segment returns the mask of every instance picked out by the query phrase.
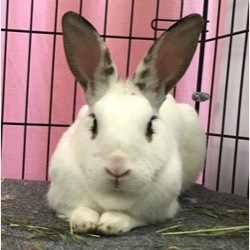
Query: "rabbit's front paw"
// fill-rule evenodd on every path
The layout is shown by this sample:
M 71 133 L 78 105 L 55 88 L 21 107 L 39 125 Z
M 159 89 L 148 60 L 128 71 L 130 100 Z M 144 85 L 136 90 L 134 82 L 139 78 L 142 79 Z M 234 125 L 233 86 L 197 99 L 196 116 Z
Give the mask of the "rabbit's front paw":
M 107 212 L 101 215 L 99 223 L 97 230 L 101 233 L 108 235 L 119 235 L 124 233 L 127 232 L 134 227 L 133 219 L 128 215 L 120 212 L 109 211 L 111 212 Z
M 70 218 L 70 223 L 74 231 L 75 230 L 77 232 L 86 233 L 95 231 L 96 227 L 97 228 L 99 220 L 99 214 L 95 211 L 87 207 L 80 207 L 76 209 L 75 209 L 71 215 Z

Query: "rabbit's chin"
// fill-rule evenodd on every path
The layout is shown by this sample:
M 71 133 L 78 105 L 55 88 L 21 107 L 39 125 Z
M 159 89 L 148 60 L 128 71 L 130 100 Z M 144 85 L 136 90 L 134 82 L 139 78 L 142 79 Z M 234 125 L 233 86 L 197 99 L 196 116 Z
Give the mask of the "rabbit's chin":
M 134 205 L 135 205 L 137 196 L 136 194 L 121 190 L 112 190 L 105 192 L 100 192 L 96 190 L 93 193 L 92 197 L 94 197 L 95 201 L 103 210 L 107 211 L 112 210 L 123 211 L 131 209 Z

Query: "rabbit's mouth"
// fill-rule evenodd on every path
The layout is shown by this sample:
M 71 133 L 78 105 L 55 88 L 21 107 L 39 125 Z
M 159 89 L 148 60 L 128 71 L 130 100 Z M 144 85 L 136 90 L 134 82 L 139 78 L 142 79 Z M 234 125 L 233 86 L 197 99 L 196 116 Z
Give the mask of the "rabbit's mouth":
M 125 180 L 124 179 L 130 175 L 131 170 L 127 168 L 123 165 L 117 165 L 117 166 L 113 164 L 112 165 L 111 167 L 105 167 L 106 173 L 111 179 L 111 184 L 114 189 L 120 189 Z M 120 162 L 120 157 L 119 159 L 119 164 Z
M 115 190 L 116 189 L 118 189 L 120 184 L 120 182 L 119 178 L 115 178 L 114 183 Z
M 120 191 L 123 190 L 124 184 L 124 179 L 121 177 L 115 177 L 112 181 L 111 179 L 112 190 L 116 191 Z

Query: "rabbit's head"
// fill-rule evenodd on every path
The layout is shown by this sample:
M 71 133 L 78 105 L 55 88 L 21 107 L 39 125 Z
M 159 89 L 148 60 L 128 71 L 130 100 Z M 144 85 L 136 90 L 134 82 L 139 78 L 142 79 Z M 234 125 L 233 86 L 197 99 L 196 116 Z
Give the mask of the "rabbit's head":
M 105 44 L 93 26 L 86 20 L 76 13 L 68 12 L 63 16 L 63 36 L 66 55 L 69 66 L 73 74 L 84 90 L 89 109 L 89 114 L 79 122 L 74 138 L 75 151 L 78 158 L 79 164 L 86 177 L 86 181 L 94 188 L 104 191 L 115 190 L 137 192 L 146 188 L 154 182 L 171 157 L 173 151 L 177 147 L 174 136 L 170 133 L 159 115 L 158 111 L 167 94 L 184 74 L 190 63 L 196 48 L 201 30 L 203 26 L 203 18 L 197 14 L 190 15 L 179 21 L 160 36 L 152 46 L 139 65 L 133 77 L 124 81 L 119 79 L 116 67 Z

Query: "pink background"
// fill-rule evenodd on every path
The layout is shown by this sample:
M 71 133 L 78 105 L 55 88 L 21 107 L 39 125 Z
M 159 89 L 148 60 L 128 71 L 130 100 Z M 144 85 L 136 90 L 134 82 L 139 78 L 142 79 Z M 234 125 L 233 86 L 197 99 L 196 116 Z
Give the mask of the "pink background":
M 22 165 L 25 164 L 24 179 L 41 180 L 46 179 L 46 168 L 47 158 L 50 157 L 61 135 L 65 131 L 65 127 L 52 126 L 49 133 L 48 126 L 26 126 L 26 140 L 24 140 L 24 128 L 23 123 L 33 124 L 71 124 L 73 120 L 73 113 L 78 111 L 81 106 L 85 103 L 83 91 L 77 85 L 76 107 L 74 111 L 74 79 L 67 65 L 64 54 L 61 35 L 56 35 L 55 46 L 55 57 L 53 70 L 53 47 L 54 35 L 48 32 L 61 32 L 61 17 L 67 11 L 71 10 L 79 13 L 80 1 L 59 0 L 57 20 L 55 20 L 56 4 L 55 0 L 41 1 L 34 1 L 33 18 L 32 28 L 30 23 L 31 11 L 31 1 L 10 0 L 9 7 L 8 29 L 45 31 L 49 34 L 33 33 L 31 37 L 31 46 L 29 76 L 28 72 L 29 44 L 30 34 L 26 32 L 8 32 L 7 38 L 6 63 L 3 122 L 18 123 L 14 125 L 3 124 L 2 171 L 2 177 L 14 178 L 18 179 L 22 178 Z M 129 41 L 131 41 L 131 48 L 129 68 L 129 75 L 131 75 L 147 50 L 152 44 L 151 40 L 136 39 L 132 40 L 125 39 L 130 33 L 131 0 L 109 1 L 108 10 L 106 36 L 122 36 L 122 38 L 106 38 L 106 42 L 122 78 L 126 77 Z M 154 38 L 154 31 L 151 27 L 151 22 L 156 16 L 156 0 L 136 0 L 134 8 L 132 36 L 137 37 Z M 196 88 L 198 64 L 198 49 L 189 69 L 178 85 L 176 100 L 194 105 L 191 97 Z M 100 34 L 104 35 L 105 0 L 83 0 L 81 12 L 96 28 Z M 206 44 L 205 63 L 203 75 L 202 91 L 210 92 L 214 43 L 212 42 Z M 167 1 L 160 1 L 159 18 L 174 19 L 180 19 L 180 1 L 169 0 Z M 207 26 L 207 39 L 215 36 L 217 8 L 217 1 L 212 1 L 209 6 L 208 17 L 210 21 Z M 192 1 L 184 1 L 183 16 L 195 12 L 202 14 L 203 0 L 196 0 Z M 225 22 L 226 18 L 225 14 L 228 7 L 228 1 L 222 1 L 219 36 L 228 32 Z M 200 117 L 205 129 L 207 126 L 209 101 L 201 104 L 200 111 Z M 6 28 L 6 1 L 2 0 L 2 28 Z M 6 32 L 2 32 L 2 73 L 4 65 L 4 54 Z M 217 65 L 219 65 L 223 44 L 219 43 L 217 58 Z M 49 116 L 51 87 L 53 81 L 51 122 Z M 168 28 L 171 23 L 159 23 L 160 28 Z M 25 122 L 25 105 L 28 97 L 27 119 Z M 212 126 L 213 132 L 218 133 L 220 129 Z M 214 102 L 213 109 L 218 108 L 218 102 Z M 29 88 L 27 93 L 27 82 L 29 82 Z M 217 87 L 213 94 L 216 96 Z M 56 30 L 53 29 L 57 21 Z M 215 78 L 219 78 L 218 71 Z M 158 37 L 162 32 L 157 32 Z

